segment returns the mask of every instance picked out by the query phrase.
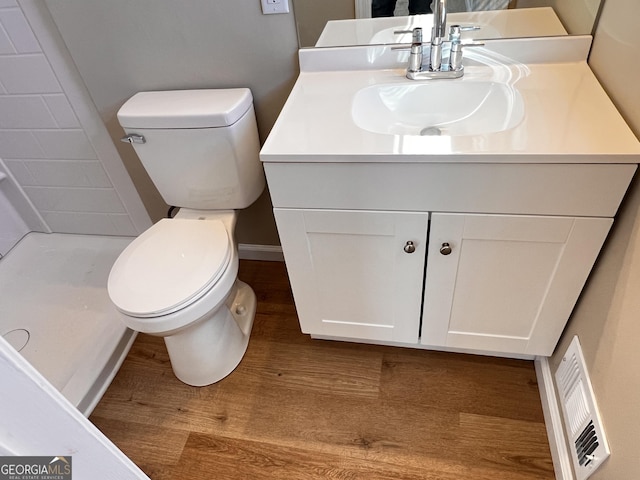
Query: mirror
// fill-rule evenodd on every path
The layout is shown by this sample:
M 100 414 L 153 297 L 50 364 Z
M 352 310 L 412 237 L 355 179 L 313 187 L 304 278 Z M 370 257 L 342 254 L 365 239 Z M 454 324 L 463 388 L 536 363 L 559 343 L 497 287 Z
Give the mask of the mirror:
M 468 38 L 485 39 L 548 36 L 572 34 L 592 34 L 603 0 L 447 0 L 448 24 L 456 23 L 481 26 L 480 30 L 471 34 L 467 34 Z M 371 0 L 326 0 L 319 2 L 312 0 L 292 0 L 296 19 L 300 47 L 329 47 L 374 44 L 403 43 L 410 42 L 410 35 L 395 35 L 393 31 L 421 26 L 426 33 L 431 30 L 432 14 L 409 15 L 409 0 L 396 0 L 393 17 L 371 18 Z M 364 20 L 356 22 L 356 18 Z

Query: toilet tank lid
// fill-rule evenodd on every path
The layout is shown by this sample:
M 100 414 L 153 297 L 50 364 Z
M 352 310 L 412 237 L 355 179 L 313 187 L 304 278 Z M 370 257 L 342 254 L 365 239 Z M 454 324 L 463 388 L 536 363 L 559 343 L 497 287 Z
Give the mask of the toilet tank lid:
M 213 89 L 162 91 L 139 92 L 129 99 L 120 109 L 117 115 L 120 125 L 125 128 L 152 129 L 169 129 L 223 127 L 232 125 L 240 119 L 251 107 L 253 100 L 251 92 L 248 88 L 235 88 L 231 89 Z

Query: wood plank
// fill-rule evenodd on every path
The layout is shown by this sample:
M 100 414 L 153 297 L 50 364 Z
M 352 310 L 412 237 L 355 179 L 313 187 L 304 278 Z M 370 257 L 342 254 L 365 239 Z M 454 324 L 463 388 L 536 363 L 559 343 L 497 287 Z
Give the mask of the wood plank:
M 154 480 L 168 480 L 178 478 L 188 478 L 194 480 L 234 480 L 243 479 L 280 480 L 285 479 L 308 480 L 346 479 L 353 480 L 456 480 L 468 478 L 480 480 L 494 480 L 498 478 L 508 478 L 512 480 L 522 480 L 534 478 L 553 478 L 546 476 L 535 477 L 516 471 L 511 472 L 508 477 L 500 475 L 500 470 L 492 467 L 473 467 L 461 462 L 442 461 L 437 455 L 422 455 L 416 465 L 396 465 L 378 461 L 374 459 L 360 459 L 312 451 L 301 447 L 297 448 L 275 446 L 259 442 L 224 438 L 199 434 L 194 434 L 189 437 L 181 465 L 147 472 Z
M 154 480 L 184 478 L 203 479 L 363 479 L 398 480 L 441 479 L 519 480 L 554 479 L 533 364 L 526 361 L 351 343 L 314 340 L 300 333 L 284 264 L 243 260 L 239 276 L 257 291 L 258 310 L 247 353 L 237 370 L 217 384 L 200 388 L 184 385 L 173 376 L 163 339 L 140 334 L 125 362 L 90 418 Z
M 286 344 L 275 345 L 271 342 L 252 338 L 252 343 L 234 377 L 240 377 L 240 382 L 256 379 L 260 382 L 261 388 L 286 388 L 354 397 L 378 398 L 382 357 L 378 351 L 353 351 L 347 347 L 337 348 L 327 342 L 314 342 L 308 345 Z M 343 367 L 349 365 L 348 370 Z
M 106 436 L 117 440 L 117 445 L 121 450 L 126 451 L 129 457 L 142 468 L 147 464 L 168 466 L 178 464 L 189 435 L 187 431 L 167 428 L 103 418 L 93 415 L 91 420 Z
M 227 419 L 225 415 L 212 409 L 219 385 L 197 388 L 182 383 L 173 375 L 163 338 L 140 334 L 117 375 L 94 411 L 92 416 L 179 430 L 209 432 L 215 431 L 226 423 Z
M 489 416 L 461 413 L 460 418 L 460 430 L 462 434 L 458 440 L 461 446 L 469 451 L 476 458 L 479 465 L 503 465 L 507 468 L 542 476 L 547 475 L 554 470 L 550 455 L 544 455 L 549 448 L 545 433 L 544 424 Z M 491 439 L 491 443 L 487 444 L 486 438 Z
M 382 371 L 381 386 L 382 397 L 388 401 L 398 401 L 455 411 L 539 422 L 544 422 L 535 373 L 531 361 L 498 358 L 475 355 L 397 349 L 385 354 Z

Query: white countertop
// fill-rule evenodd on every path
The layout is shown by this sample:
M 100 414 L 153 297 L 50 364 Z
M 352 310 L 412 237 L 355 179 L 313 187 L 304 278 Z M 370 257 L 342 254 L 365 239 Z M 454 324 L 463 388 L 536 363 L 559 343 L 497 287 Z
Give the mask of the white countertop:
M 524 118 L 517 126 L 503 132 L 463 136 L 428 136 L 377 134 L 360 128 L 354 123 L 351 111 L 354 95 L 362 88 L 376 84 L 399 84 L 416 82 L 405 78 L 403 69 L 332 71 L 302 71 L 261 152 L 263 162 L 450 162 L 473 163 L 639 163 L 640 144 L 606 95 L 585 61 L 525 64 L 514 62 L 508 64 L 482 65 L 491 55 L 480 47 L 468 56 L 472 66 L 467 66 L 464 78 L 454 80 L 435 80 L 439 82 L 471 82 L 481 80 L 508 82 L 520 92 L 525 106 Z

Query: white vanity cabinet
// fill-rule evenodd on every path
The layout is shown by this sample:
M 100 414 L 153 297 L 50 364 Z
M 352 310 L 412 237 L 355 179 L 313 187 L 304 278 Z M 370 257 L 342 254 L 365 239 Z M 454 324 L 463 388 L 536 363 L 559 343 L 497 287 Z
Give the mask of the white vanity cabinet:
M 428 222 L 428 214 L 411 212 L 279 209 L 274 211 L 303 332 L 317 335 L 405 343 L 417 343 L 419 339 L 420 320 Z
M 442 214 L 434 213 L 431 218 L 431 224 L 424 292 L 424 306 L 421 336 L 421 344 L 494 352 L 551 355 L 612 223 L 612 219 L 547 216 Z
M 585 61 L 591 39 L 575 37 L 487 42 L 459 80 L 412 81 L 405 78 L 406 55 L 374 46 L 345 49 L 303 49 L 300 54 L 301 73 L 260 153 L 264 168 L 302 331 L 316 337 L 529 358 L 552 353 L 597 257 L 640 160 L 640 143 L 616 110 Z
M 613 222 L 613 216 L 635 170 L 635 165 L 428 164 L 264 163 L 274 205 L 274 212 L 302 330 L 315 337 L 515 356 L 551 355 Z

